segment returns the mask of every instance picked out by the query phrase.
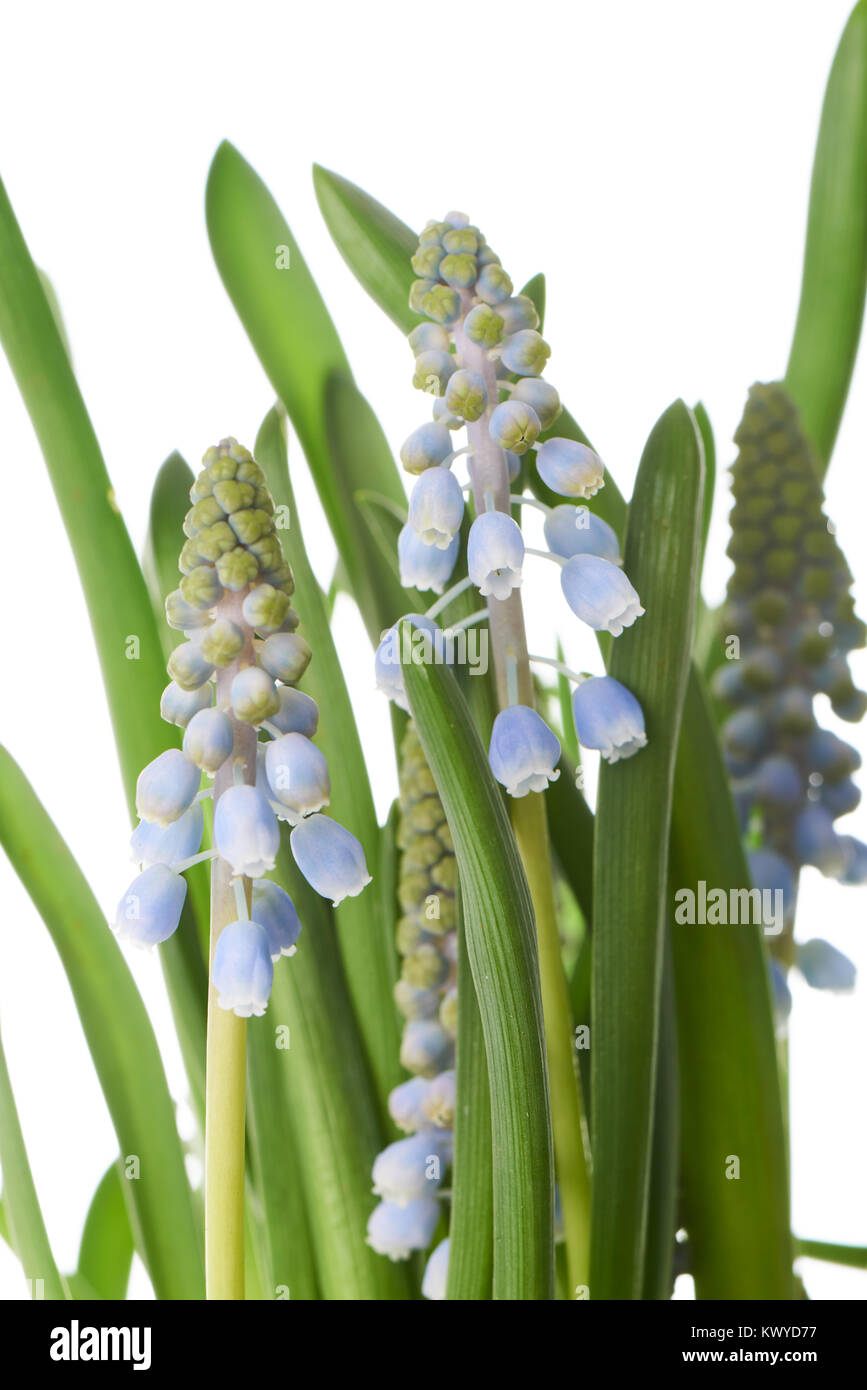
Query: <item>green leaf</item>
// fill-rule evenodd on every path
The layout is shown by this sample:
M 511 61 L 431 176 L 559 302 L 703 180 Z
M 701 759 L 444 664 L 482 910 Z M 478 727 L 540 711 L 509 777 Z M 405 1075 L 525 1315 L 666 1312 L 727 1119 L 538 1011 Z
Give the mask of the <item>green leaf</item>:
M 417 235 L 386 208 L 353 183 L 318 165 L 313 165 L 314 187 L 321 212 L 334 241 L 347 264 L 374 300 L 406 334 L 422 319 L 409 308 L 408 300 L 410 288 L 415 276 L 409 261 L 419 244 Z
M 855 1268 L 867 1270 L 867 1247 L 857 1247 L 800 1239 L 794 1243 L 797 1255 Z
M 493 1293 L 497 1299 L 550 1299 L 553 1295 L 553 1162 L 544 1034 L 532 903 L 505 810 L 469 711 L 450 670 L 445 665 L 408 663 L 403 666 L 405 686 L 424 751 L 441 797 L 454 843 L 460 877 L 467 949 L 481 1017 L 489 1075 L 492 1117 L 494 1238 Z M 404 622 L 400 634 L 409 636 L 413 628 Z
M 98 443 L 37 270 L 32 261 L 4 189 L 0 183 L 0 336 L 42 450 L 84 590 L 102 671 L 128 804 L 133 814 L 136 782 L 140 770 L 178 735 L 160 720 L 159 698 L 166 681 L 159 636 L 144 578 L 118 508 Z M 201 1090 L 204 1061 L 204 1006 L 206 979 L 192 917 L 186 912 L 180 928 L 159 952 L 193 1094 Z M 127 659 L 129 636 L 139 638 L 138 659 Z
M 671 938 L 666 931 L 660 998 L 659 1033 L 656 1088 L 654 1103 L 644 1280 L 642 1296 L 644 1300 L 669 1300 L 673 1289 L 673 1258 L 678 1220 L 679 1138 L 679 1069 Z
M 448 1300 L 467 1301 L 489 1300 L 491 1296 L 493 1244 L 493 1184 L 490 1093 L 483 1030 L 470 964 L 462 906 L 458 901 L 457 952 L 458 1021 L 456 1052 L 456 1101 L 447 1292 Z
M 758 927 L 747 925 L 721 927 L 673 925 L 673 945 L 680 1051 L 683 1202 L 697 1296 L 701 1299 L 787 1299 L 792 1297 L 792 1254 L 789 1228 L 788 1169 L 767 968 Z M 737 821 L 708 705 L 698 677 L 693 674 L 687 689 L 676 770 L 672 842 L 672 884 L 697 891 L 699 881 L 728 893 L 751 886 Z M 726 1164 L 732 1154 L 740 1159 L 740 1179 L 727 1179 Z
M 107 1169 L 96 1190 L 87 1215 L 81 1240 L 76 1279 L 85 1280 L 98 1298 L 106 1300 L 125 1300 L 134 1250 L 134 1242 L 127 1209 L 120 1160 L 116 1160 Z
M 322 1297 L 327 1300 L 400 1300 L 410 1297 L 409 1269 L 374 1253 L 366 1243 L 366 1224 L 376 1200 L 371 1193 L 371 1164 L 385 1143 L 362 1045 L 339 956 L 331 907 L 310 889 L 295 867 L 285 831 L 274 877 L 291 896 L 304 926 L 296 955 L 276 968 L 269 1018 L 271 1030 L 288 1025 L 291 1047 L 277 1052 L 289 1104 Z
M 593 1186 L 590 1289 L 593 1299 L 640 1298 L 644 1284 L 662 966 L 666 920 L 669 827 L 677 737 L 688 672 L 698 574 L 703 476 L 701 440 L 692 413 L 678 400 L 658 420 L 645 446 L 629 511 L 624 564 L 647 612 L 613 644 L 609 673 L 634 692 L 645 713 L 649 745 L 628 762 L 601 766 L 595 821 L 592 1087 Z
M 828 78 L 815 153 L 810 194 L 800 302 L 784 384 L 799 407 L 806 432 L 819 453 L 824 471 L 830 461 L 848 391 L 860 337 L 867 283 L 867 2 L 858 0 L 844 30 Z
M 716 455 L 715 442 L 712 425 L 706 409 L 702 402 L 698 402 L 693 408 L 693 414 L 701 435 L 704 453 L 705 467 L 705 479 L 702 521 L 701 555 L 703 560 L 713 510 L 716 472 Z
M 256 442 L 256 456 L 265 472 L 277 505 L 286 507 L 290 523 L 282 535 L 285 552 L 294 572 L 296 588 L 294 601 L 301 619 L 300 633 L 307 638 L 314 654 L 302 686 L 319 704 L 323 715 L 317 739 L 333 773 L 329 813 L 359 837 L 370 865 L 376 866 L 379 850 L 379 829 L 362 750 L 347 689 L 331 633 L 323 596 L 309 562 L 289 476 L 285 437 L 280 413 L 274 408 L 264 420 Z M 358 897 L 345 899 L 336 910 L 338 934 L 352 999 L 381 1100 L 403 1078 L 399 1062 L 400 1035 L 393 991 L 398 974 L 394 917 L 381 912 L 375 891 L 365 891 Z
M 171 1100 L 152 1026 L 120 949 L 72 855 L 10 754 L 0 747 L 0 841 L 51 935 L 67 976 L 124 1159 L 138 1158 L 139 1176 L 125 1182 L 137 1243 L 159 1299 L 194 1299 L 203 1297 L 203 1271 L 194 1211 Z
M 31 1296 L 42 1296 L 49 1300 L 65 1300 L 69 1295 L 57 1268 L 46 1231 L 28 1159 L 2 1045 L 0 1040 L 0 1167 L 3 1177 L 3 1206 L 8 1225 L 9 1240 L 22 1265 L 25 1276 L 31 1283 Z M 39 1280 L 43 1288 L 39 1294 Z

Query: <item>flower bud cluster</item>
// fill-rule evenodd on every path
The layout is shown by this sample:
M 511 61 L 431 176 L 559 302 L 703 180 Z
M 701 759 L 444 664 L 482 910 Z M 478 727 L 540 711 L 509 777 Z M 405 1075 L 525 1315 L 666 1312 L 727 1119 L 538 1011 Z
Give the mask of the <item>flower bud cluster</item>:
M 295 586 L 274 523 L 275 507 L 261 469 L 246 449 L 230 438 L 208 450 L 191 492 L 191 507 L 185 519 L 180 586 L 166 600 L 167 621 L 186 638 L 168 658 L 170 682 L 160 701 L 163 719 L 184 729 L 182 746 L 161 752 L 139 775 L 136 799 L 140 822 L 131 839 L 133 857 L 144 867 L 119 904 L 115 928 L 121 938 L 146 947 L 166 940 L 178 927 L 186 892 L 182 871 L 200 858 L 221 858 L 237 885 L 238 919 L 220 931 L 212 969 L 220 1006 L 242 1016 L 265 1013 L 276 959 L 294 953 L 301 926 L 289 895 L 264 876 L 273 869 L 280 841 L 279 820 L 291 824 L 290 847 L 300 871 L 317 892 L 337 902 L 360 892 L 369 880 L 362 847 L 351 833 L 322 813 L 331 796 L 327 760 L 313 742 L 319 719 L 317 703 L 294 687 L 312 658 L 309 645 L 296 631 L 299 620 L 289 603 Z M 213 850 L 197 855 L 203 836 L 202 797 L 214 796 Z M 215 777 L 213 793 L 202 784 Z
M 845 883 L 867 882 L 867 845 L 838 831 L 835 822 L 855 808 L 861 797 L 853 777 L 862 760 L 855 749 L 817 722 L 815 697 L 826 694 L 837 717 L 855 723 L 865 712 L 867 696 L 856 689 L 848 665 L 849 652 L 865 645 L 867 630 L 854 613 L 850 572 L 825 512 L 817 465 L 794 405 L 781 384 L 753 385 L 735 440 L 740 450 L 732 471 L 733 505 L 728 553 L 734 564 L 721 626 L 729 660 L 716 672 L 713 691 L 729 712 L 722 727 L 723 748 L 741 824 L 761 849 L 750 854 L 756 887 L 782 888 L 792 921 L 799 870 L 808 864 Z M 803 973 L 814 983 L 834 974 L 811 968 Z
M 397 930 L 397 946 L 402 959 L 401 976 L 394 991 L 398 1007 L 405 1019 L 400 1061 L 413 1077 L 392 1090 L 388 1107 L 395 1125 L 409 1136 L 389 1145 L 376 1159 L 373 1170 L 374 1192 L 382 1199 L 369 1220 L 368 1240 L 378 1252 L 399 1260 L 429 1246 L 439 1219 L 438 1191 L 451 1156 L 455 1098 L 454 1052 L 457 1023 L 456 964 L 456 860 L 445 816 L 413 722 L 408 724 L 401 748 L 399 846 L 402 850 L 398 891 L 402 913 Z M 438 1246 L 431 1260 L 443 1261 Z
M 433 397 L 433 419 L 415 429 L 400 449 L 401 464 L 414 478 L 407 519 L 397 542 L 402 584 L 441 595 L 459 563 L 466 491 L 472 490 L 476 513 L 469 527 L 465 558 L 469 582 L 489 604 L 507 603 L 522 585 L 527 551 L 521 527 L 511 514 L 511 485 L 520 475 L 523 456 L 533 454 L 536 473 L 547 488 L 569 500 L 553 508 L 533 501 L 545 514 L 546 555 L 560 565 L 562 593 L 574 614 L 591 628 L 617 636 L 645 612 L 638 595 L 622 570 L 616 533 L 585 505 L 604 484 L 604 465 L 591 448 L 573 439 L 550 434 L 562 410 L 557 390 L 541 377 L 551 351 L 540 333 L 538 312 L 529 296 L 514 293 L 513 283 L 480 231 L 464 214 L 454 212 L 424 227 L 412 264 L 417 276 L 410 293 L 410 306 L 426 318 L 408 336 L 415 357 L 414 386 Z M 513 797 L 543 789 L 553 778 L 560 745 L 539 715 L 528 707 L 513 704 L 499 715 L 489 756 L 494 773 Z M 634 699 L 613 681 L 575 694 L 589 745 L 613 760 L 636 752 L 645 743 L 643 717 Z M 378 684 L 400 703 L 404 698 L 400 670 L 390 670 L 393 629 L 377 653 Z M 462 487 L 452 466 L 463 454 L 468 457 L 469 483 Z M 465 427 L 468 444 L 455 449 L 454 434 Z

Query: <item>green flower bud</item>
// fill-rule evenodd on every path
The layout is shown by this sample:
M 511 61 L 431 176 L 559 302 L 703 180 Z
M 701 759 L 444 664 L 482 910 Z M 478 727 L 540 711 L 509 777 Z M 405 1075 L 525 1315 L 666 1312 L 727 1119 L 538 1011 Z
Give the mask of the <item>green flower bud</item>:
M 475 256 L 468 254 L 448 254 L 443 258 L 439 268 L 440 277 L 449 285 L 457 289 L 467 289 L 475 283 L 478 272 L 478 266 Z
M 219 521 L 223 519 L 223 511 L 217 502 L 212 496 L 208 496 L 195 504 L 187 513 L 183 525 L 184 534 L 189 538 L 195 537 L 198 533 Z
M 458 1014 L 458 998 L 456 989 L 450 989 L 444 997 L 439 1012 L 439 1021 L 442 1028 L 451 1038 L 455 1038 L 457 1034 Z
M 424 313 L 423 300 L 426 295 L 437 288 L 437 280 L 419 279 L 414 281 L 410 288 L 409 299 L 409 307 L 418 314 Z
M 180 583 L 180 591 L 182 596 L 194 609 L 205 610 L 213 608 L 222 597 L 224 592 L 216 571 L 211 567 L 204 564 L 199 566 L 185 574 Z
M 442 244 L 446 252 L 456 255 L 466 253 L 473 255 L 479 250 L 480 241 L 477 229 L 468 226 L 461 228 L 453 228 L 443 235 Z
M 416 359 L 413 386 L 438 397 L 444 394 L 446 384 L 456 369 L 456 360 L 451 354 L 434 350 L 421 352 Z
M 430 220 L 426 225 L 419 238 L 419 245 L 424 246 L 442 244 L 442 239 L 451 229 L 450 223 L 443 221 Z
M 258 631 L 267 634 L 277 632 L 284 622 L 289 610 L 289 600 L 287 595 L 270 584 L 262 582 L 245 597 L 242 607 L 243 616 L 248 625 Z
M 269 514 L 263 510 L 251 508 L 244 508 L 233 513 L 229 519 L 229 526 L 237 538 L 243 545 L 248 546 L 269 534 L 273 531 L 273 523 Z
M 217 575 L 224 587 L 233 591 L 239 591 L 255 580 L 259 572 L 259 565 L 256 557 L 243 547 L 238 547 L 220 556 L 216 564 Z
M 262 582 L 269 584 L 273 587 L 279 589 L 289 597 L 294 593 L 294 580 L 291 569 L 287 563 L 283 562 L 273 569 L 266 569 L 261 576 Z M 292 615 L 294 619 L 293 627 L 286 629 L 292 631 L 298 622 L 297 615 Z M 288 623 L 291 613 L 291 609 L 283 623 Z
M 195 539 L 187 539 L 184 544 L 179 555 L 178 566 L 182 574 L 187 575 L 198 566 L 201 562 Z
M 508 275 L 499 264 L 490 264 L 481 268 L 476 285 L 476 292 L 479 298 L 490 305 L 496 305 L 510 297 L 513 290 L 513 283 Z
M 449 964 L 432 944 L 423 944 L 404 958 L 402 969 L 402 978 L 415 988 L 420 989 L 433 988 L 443 983 L 449 973 Z
M 421 298 L 421 309 L 428 317 L 441 324 L 449 324 L 460 318 L 461 306 L 460 296 L 455 288 L 448 285 L 434 284 L 433 288 L 426 291 Z
M 188 691 L 197 690 L 207 682 L 213 674 L 214 670 L 213 664 L 207 661 L 197 645 L 189 640 L 175 648 L 170 655 L 167 665 L 167 670 L 170 677 L 182 690 Z
M 280 697 L 275 683 L 267 673 L 257 666 L 249 666 L 241 670 L 233 679 L 230 691 L 232 712 L 237 720 L 249 724 L 259 724 L 277 714 L 280 708 Z
M 450 338 L 446 329 L 437 323 L 425 322 L 416 326 L 408 336 L 408 342 L 415 356 L 424 351 L 435 350 L 449 353 L 450 347 Z
M 213 525 L 200 532 L 190 544 L 195 547 L 201 560 L 210 563 L 214 563 L 224 554 L 233 549 L 238 542 L 231 528 L 224 519 Z
M 444 254 L 443 247 L 436 242 L 425 246 L 420 246 L 411 259 L 411 265 L 416 275 L 423 279 L 436 280 L 440 264 Z
M 479 373 L 460 368 L 452 374 L 446 386 L 444 399 L 447 409 L 455 415 L 469 422 L 478 421 L 484 413 L 488 400 L 484 378 Z
M 213 498 L 224 513 L 229 514 L 250 506 L 254 500 L 255 489 L 251 483 L 238 481 L 235 477 L 215 484 L 213 490 Z
M 238 656 L 244 646 L 244 635 L 242 629 L 229 619 L 219 618 L 198 638 L 198 645 L 202 654 L 211 665 L 221 669 L 230 665 Z
M 487 349 L 494 347 L 502 341 L 504 334 L 504 322 L 501 316 L 488 304 L 478 304 L 470 310 L 464 321 L 464 330 L 469 340 Z
M 272 530 L 258 539 L 248 543 L 247 547 L 259 562 L 261 570 L 271 572 L 282 568 L 284 564 L 282 550 L 277 535 Z M 280 583 L 285 584 L 291 580 L 291 569 Z M 294 590 L 293 582 L 286 592 L 290 595 Z
M 165 601 L 166 621 L 171 628 L 181 631 L 193 629 L 207 624 L 210 620 L 209 613 L 193 607 L 186 599 L 180 589 L 170 592 Z

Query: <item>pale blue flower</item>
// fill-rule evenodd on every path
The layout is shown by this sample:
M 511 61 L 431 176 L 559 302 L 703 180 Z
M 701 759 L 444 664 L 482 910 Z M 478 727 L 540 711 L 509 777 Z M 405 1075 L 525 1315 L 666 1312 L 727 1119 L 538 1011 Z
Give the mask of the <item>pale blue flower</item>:
M 448 428 L 442 423 L 428 422 L 415 429 L 404 442 L 400 450 L 400 459 L 405 469 L 412 474 L 418 475 L 430 468 L 440 465 L 453 451 L 453 444 Z M 437 326 L 431 324 L 426 326 L 433 328 Z
M 449 351 L 450 341 L 447 330 L 439 324 L 425 322 L 416 326 L 407 337 L 414 356 L 418 356 L 422 352 L 432 350 Z
M 578 554 L 594 554 L 614 564 L 620 564 L 620 548 L 616 533 L 605 521 L 584 507 L 577 507 L 567 503 L 553 508 L 546 518 L 544 524 L 544 533 L 547 546 L 551 552 L 566 559 Z
M 852 885 L 861 885 L 867 882 L 867 845 L 853 836 L 841 836 L 840 841 L 840 846 L 843 856 L 843 862 L 836 876 L 842 883 Z
M 456 1072 L 450 1069 L 439 1074 L 430 1081 L 425 1095 L 422 1101 L 422 1111 L 427 1121 L 442 1129 L 451 1130 L 454 1124 L 456 1097 Z
M 141 819 L 165 826 L 178 819 L 189 807 L 198 793 L 201 779 L 200 770 L 178 749 L 169 749 L 160 754 L 142 770 L 137 781 L 136 790 L 136 808 Z
M 793 919 L 796 902 L 796 894 L 797 888 L 795 876 L 789 863 L 778 852 L 765 848 L 747 850 L 747 858 L 752 885 L 762 892 L 782 892 L 784 918 L 787 923 Z
M 573 693 L 572 704 L 575 726 L 579 742 L 586 747 L 598 750 L 607 762 L 612 763 L 631 757 L 647 744 L 643 712 L 637 699 L 625 686 L 610 676 L 590 677 L 580 684 Z
M 562 407 L 557 390 L 549 383 L 538 378 L 528 377 L 520 380 L 515 384 L 511 392 L 511 400 L 522 402 L 532 407 L 540 422 L 541 428 L 544 432 L 551 427 L 562 412 Z
M 296 633 L 278 633 L 267 637 L 259 650 L 259 657 L 264 668 L 274 679 L 293 685 L 304 673 L 312 657 L 312 651 L 306 640 Z
M 432 1018 L 436 1015 L 440 1004 L 440 994 L 438 988 L 423 988 L 412 986 L 408 980 L 401 978 L 396 983 L 394 989 L 394 998 L 399 1011 L 406 1019 Z
M 512 281 L 501 265 L 494 263 L 483 266 L 478 275 L 475 290 L 479 298 L 489 305 L 496 306 L 510 298 L 513 288 Z
M 451 1064 L 453 1057 L 453 1043 L 441 1025 L 433 1020 L 420 1019 L 408 1021 L 403 1031 L 400 1055 L 401 1065 L 408 1071 L 431 1078 Z
M 524 554 L 524 542 L 520 528 L 513 518 L 500 511 L 483 512 L 476 518 L 469 531 L 467 551 L 468 575 L 483 595 L 504 601 L 513 590 L 521 585 Z
M 230 697 L 233 714 L 239 721 L 250 724 L 259 724 L 275 716 L 280 709 L 280 696 L 274 681 L 266 671 L 255 665 L 250 665 L 239 671 L 232 680 L 230 688 Z
M 428 1088 L 431 1083 L 423 1077 L 416 1076 L 394 1088 L 390 1093 L 388 1099 L 388 1108 L 390 1116 L 398 1128 L 408 1133 L 412 1133 L 427 1127 L 430 1123 L 422 1110 L 422 1105 Z
M 491 437 L 498 446 L 519 457 L 534 445 L 542 429 L 540 420 L 532 406 L 511 398 L 497 406 L 492 413 L 489 422 L 489 432 Z
M 802 776 L 796 764 L 786 755 L 777 754 L 764 758 L 756 769 L 753 786 L 755 798 L 758 802 L 766 806 L 781 808 L 793 807 L 801 801 L 804 789 Z
M 185 691 L 172 680 L 162 693 L 160 704 L 161 717 L 167 722 L 184 728 L 194 715 L 211 704 L 213 693 L 210 685 L 206 684 L 193 691 Z
M 145 948 L 154 946 L 168 939 L 177 928 L 187 892 L 187 884 L 181 875 L 172 871 L 166 864 L 158 863 L 150 866 L 134 879 L 119 903 L 114 928 L 118 939 Z
M 387 1201 L 402 1205 L 436 1193 L 442 1182 L 449 1155 L 449 1143 L 445 1136 L 434 1129 L 427 1129 L 389 1144 L 375 1159 L 372 1172 L 374 1194 Z
M 431 590 L 438 594 L 442 593 L 454 569 L 460 550 L 460 536 L 456 535 L 445 549 L 424 543 L 408 523 L 402 527 L 398 537 L 398 556 L 401 585 L 406 588 L 416 588 L 423 591 Z
M 538 377 L 542 372 L 550 355 L 550 347 L 536 330 L 524 329 L 510 335 L 506 340 L 501 352 L 501 360 L 508 370 L 520 376 L 529 376 Z
M 404 1206 L 382 1201 L 372 1212 L 367 1225 L 367 1242 L 376 1253 L 387 1256 L 394 1261 L 407 1259 L 414 1251 L 426 1249 L 430 1244 L 439 1219 L 440 1206 L 434 1197 L 425 1197 Z
M 135 861 L 143 865 L 161 864 L 173 867 L 196 854 L 201 844 L 203 829 L 203 812 L 201 802 L 195 801 L 178 819 L 166 826 L 140 821 L 130 840 L 130 847 Z
M 404 616 L 403 622 L 411 624 L 412 631 L 402 637 L 400 621 L 386 632 L 380 642 L 375 655 L 375 685 L 401 708 L 409 712 L 403 679 L 402 660 L 437 661 L 444 662 L 451 654 L 443 634 L 436 622 L 422 614 L 411 613 Z
M 311 739 L 318 729 L 319 711 L 316 701 L 303 692 L 290 687 L 279 688 L 280 709 L 268 720 L 283 733 L 299 733 Z
M 199 688 L 206 684 L 214 674 L 214 666 L 203 655 L 197 642 L 187 641 L 174 648 L 168 659 L 167 670 L 172 680 L 184 690 L 191 691 Z
M 543 482 L 554 492 L 563 496 L 584 499 L 593 497 L 604 484 L 604 466 L 594 451 L 576 441 L 564 438 L 556 437 L 546 441 L 536 452 L 536 468 Z
M 294 732 L 283 735 L 266 746 L 266 773 L 273 797 L 297 816 L 305 816 L 319 810 L 328 803 L 330 796 L 330 781 L 327 761 L 324 755 L 310 740 L 300 733 Z
M 409 502 L 409 524 L 424 543 L 446 549 L 460 529 L 464 508 L 464 498 L 460 484 L 448 468 L 440 467 L 429 469 L 420 476 L 413 489 Z
M 446 1297 L 450 1238 L 446 1237 L 435 1248 L 428 1259 L 422 1282 L 422 1293 L 425 1298 L 431 1301 L 444 1301 Z
M 539 315 L 533 302 L 527 295 L 517 295 L 500 302 L 497 306 L 497 312 L 502 316 L 507 334 L 512 335 L 524 329 L 539 329 Z
M 618 567 L 595 555 L 584 554 L 573 556 L 561 569 L 561 586 L 571 609 L 582 621 L 595 630 L 606 630 L 614 636 L 618 635 L 644 613 L 637 593 L 625 575 Z
M 234 874 L 257 878 L 273 868 L 279 845 L 279 829 L 277 821 L 265 795 L 256 787 L 238 785 L 227 788 L 216 802 L 213 827 L 214 843 L 218 853 L 231 867 Z
M 372 879 L 367 869 L 363 847 L 354 835 L 344 827 L 323 814 L 313 814 L 301 821 L 291 832 L 290 843 L 293 855 L 300 871 L 309 884 L 322 896 L 331 899 L 336 907 L 344 898 L 357 896 Z
M 276 882 L 263 878 L 253 879 L 251 913 L 254 920 L 262 926 L 267 934 L 272 961 L 277 961 L 281 955 L 291 956 L 295 952 L 301 929 L 301 923 L 291 898 Z
M 820 798 L 822 805 L 826 807 L 835 819 L 850 813 L 856 809 L 861 799 L 861 792 L 852 779 L 847 777 L 835 782 L 825 782 L 820 789 Z
M 221 1009 L 232 1011 L 239 1017 L 261 1016 L 265 1013 L 273 981 L 273 968 L 267 931 L 255 921 L 237 920 L 225 926 L 218 937 L 213 960 L 213 981 L 217 994 L 217 1003 Z
M 788 1022 L 792 1008 L 792 998 L 784 970 L 778 961 L 773 957 L 768 957 L 768 963 L 771 985 L 771 991 L 774 1023 L 776 1037 L 783 1039 L 786 1035 Z
M 530 792 L 541 792 L 560 775 L 556 767 L 561 751 L 559 741 L 536 711 L 526 706 L 517 704 L 501 710 L 494 721 L 489 752 L 489 761 L 493 774 L 512 797 L 522 797 Z
M 835 992 L 850 992 L 855 988 L 857 970 L 853 962 L 844 954 L 824 939 L 815 938 L 797 946 L 797 966 L 807 983 L 813 988 Z
M 846 851 L 834 829 L 832 815 L 819 803 L 808 803 L 799 815 L 795 823 L 793 837 L 796 852 L 803 863 L 812 865 L 831 877 L 845 872 L 847 861 Z
M 214 706 L 196 713 L 186 728 L 183 741 L 183 753 L 201 769 L 212 774 L 217 772 L 232 752 L 234 744 L 234 732 L 232 722 L 228 715 Z

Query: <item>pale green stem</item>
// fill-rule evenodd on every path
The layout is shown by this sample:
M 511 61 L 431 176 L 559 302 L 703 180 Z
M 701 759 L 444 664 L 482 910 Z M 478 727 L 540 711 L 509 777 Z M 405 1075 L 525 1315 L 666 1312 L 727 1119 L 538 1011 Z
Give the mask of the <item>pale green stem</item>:
M 589 1257 L 589 1179 L 568 992 L 554 905 L 553 878 L 545 801 L 541 794 L 532 793 L 511 801 L 512 820 L 535 910 L 552 1113 L 555 1165 L 564 1222 L 569 1278 L 572 1289 L 588 1283 Z M 491 412 L 499 398 L 493 360 L 465 336 L 461 320 L 454 335 L 460 365 L 483 375 L 488 393 L 488 408 L 479 421 L 466 424 L 471 452 L 469 465 L 477 516 L 485 510 L 489 493 L 497 510 L 510 514 L 512 503 L 505 453 L 492 440 L 488 426 Z M 499 705 L 501 709 L 513 702 L 513 693 L 521 703 L 533 708 L 534 700 L 520 591 L 515 589 L 506 600 L 489 599 L 490 630 Z M 470 307 L 470 295 L 464 294 L 464 311 Z
M 205 1205 L 206 1296 L 210 1300 L 243 1300 L 245 1296 L 245 1237 L 244 1230 L 246 1021 L 218 1006 L 213 981 L 213 961 L 216 944 L 222 929 L 239 916 L 230 866 L 220 858 L 214 858 L 211 879 L 211 919 L 206 1076 Z M 214 806 L 224 791 L 234 784 L 236 766 L 240 768 L 243 781 L 253 786 L 256 774 L 256 730 L 233 719 L 235 738 L 233 754 L 214 777 Z M 246 637 L 245 646 L 235 663 L 217 674 L 217 701 L 228 706 L 229 688 L 239 667 L 253 662 L 252 634 L 243 622 L 241 610 L 242 595 L 231 594 L 222 602 L 220 614 L 243 626 Z M 249 898 L 250 880 L 241 880 L 242 889 Z

